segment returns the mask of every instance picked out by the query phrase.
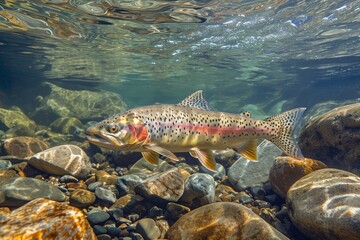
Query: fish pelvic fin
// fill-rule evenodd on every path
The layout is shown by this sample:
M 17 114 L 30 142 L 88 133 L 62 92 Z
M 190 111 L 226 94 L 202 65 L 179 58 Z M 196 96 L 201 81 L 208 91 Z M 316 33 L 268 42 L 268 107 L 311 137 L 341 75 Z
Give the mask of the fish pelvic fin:
M 175 154 L 168 150 L 158 146 L 154 145 L 143 145 L 143 147 L 153 152 L 157 153 L 170 159 L 174 161 L 179 161 L 179 159 Z M 146 159 L 144 155 L 143 155 L 145 159 Z
M 304 158 L 300 148 L 299 147 L 293 136 L 294 131 L 299 123 L 306 108 L 295 108 L 297 109 L 290 110 L 275 116 L 267 118 L 264 121 L 268 122 L 271 126 L 276 128 L 275 132 L 268 137 L 266 139 L 272 142 L 278 147 L 286 154 L 290 156 L 294 157 L 298 159 L 302 159 Z
M 242 156 L 248 160 L 255 161 L 257 160 L 257 152 L 258 140 L 256 139 L 252 139 L 237 147 L 232 149 L 237 152 Z
M 151 151 L 149 152 L 141 152 L 142 155 L 146 161 L 153 165 L 157 165 L 158 164 L 159 156 L 156 152 Z
M 211 151 L 212 150 L 208 150 L 192 149 L 194 150 L 190 151 L 191 156 L 192 156 L 198 159 L 204 167 L 213 172 L 217 172 L 216 163 L 213 155 Z

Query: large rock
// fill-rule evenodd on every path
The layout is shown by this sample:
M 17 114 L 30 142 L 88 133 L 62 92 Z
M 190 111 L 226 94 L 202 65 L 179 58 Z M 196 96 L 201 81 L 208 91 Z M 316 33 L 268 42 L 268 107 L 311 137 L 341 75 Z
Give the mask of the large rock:
M 319 116 L 308 123 L 305 127 L 300 136 L 299 144 L 305 156 L 322 161 L 329 166 L 358 173 L 360 172 L 360 150 L 359 146 L 360 138 L 360 103 L 357 103 L 336 108 L 326 113 Z
M 39 198 L 45 198 L 57 201 L 65 201 L 65 194 L 61 192 L 58 188 L 46 182 L 37 179 L 22 177 L 15 177 L 2 181 L 0 185 L 0 206 L 20 206 L 34 199 Z
M 15 156 L 20 158 L 24 158 L 29 157 L 50 147 L 49 143 L 48 143 L 37 138 L 29 137 L 13 137 L 15 138 L 10 138 L 5 140 L 2 146 L 3 152 L 7 155 Z
M 282 151 L 269 141 L 265 140 L 258 146 L 258 161 L 250 161 L 244 158 L 245 157 L 240 157 L 228 170 L 228 176 L 229 180 L 236 190 L 240 191 L 244 190 L 249 187 L 258 185 L 262 185 L 262 183 L 267 181 L 268 179 L 270 168 L 271 168 L 276 157 L 281 155 Z
M 90 172 L 91 168 L 91 164 L 88 157 L 84 151 L 79 147 L 75 145 L 60 145 L 43 151 L 32 156 L 29 160 L 29 164 L 33 166 L 38 169 L 47 173 L 58 175 L 72 175 L 78 178 L 85 178 Z
M 88 240 L 97 239 L 92 229 L 81 210 L 53 201 L 41 198 L 32 201 L 12 212 L 3 219 L 0 219 L 0 239 L 4 240 L 21 239 L 81 239 Z
M 290 217 L 294 224 L 298 228 L 311 239 L 343 239 L 352 240 L 359 239 L 360 233 L 360 177 L 348 172 L 341 170 L 328 168 L 318 170 L 305 176 L 292 185 L 287 194 L 287 203 Z
M 225 239 L 236 239 L 240 240 L 253 239 L 288 239 L 252 211 L 241 204 L 224 202 L 219 202 L 203 206 L 188 213 L 183 216 L 173 225 L 171 227 L 167 233 L 167 237 L 171 240 L 177 240 L 190 239 L 195 240 L 206 239 L 210 240 Z
M 275 193 L 276 193 L 285 199 L 288 190 L 295 182 L 304 176 L 314 171 L 320 169 L 328 167 L 323 163 L 319 161 L 307 158 L 301 160 L 287 156 L 282 157 L 277 157 L 271 169 L 270 168 L 269 179 L 272 187 Z
M 118 94 L 104 91 L 96 91 L 98 92 L 84 90 L 78 91 L 65 89 L 50 83 L 46 83 L 50 88 L 50 94 L 41 100 L 41 105 L 33 114 L 34 119 L 41 123 L 50 123 L 56 119 L 62 117 L 75 117 L 81 120 L 87 121 L 90 120 L 101 120 L 108 117 L 109 115 L 113 115 L 125 111 L 127 107 Z
M 36 125 L 34 121 L 28 118 L 24 113 L 19 110 L 12 110 L 1 108 L 0 109 L 0 129 L 5 130 L 21 125 L 25 126 L 31 129 L 35 129 Z

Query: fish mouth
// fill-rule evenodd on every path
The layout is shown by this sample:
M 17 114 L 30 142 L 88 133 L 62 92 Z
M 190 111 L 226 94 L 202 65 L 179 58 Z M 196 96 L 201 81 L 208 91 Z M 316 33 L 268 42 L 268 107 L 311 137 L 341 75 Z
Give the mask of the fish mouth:
M 97 133 L 93 133 L 91 134 L 87 133 L 86 138 L 87 141 L 97 146 L 109 149 L 118 149 L 125 145 L 124 143 L 117 139 L 113 136 L 109 136 L 103 135 Z

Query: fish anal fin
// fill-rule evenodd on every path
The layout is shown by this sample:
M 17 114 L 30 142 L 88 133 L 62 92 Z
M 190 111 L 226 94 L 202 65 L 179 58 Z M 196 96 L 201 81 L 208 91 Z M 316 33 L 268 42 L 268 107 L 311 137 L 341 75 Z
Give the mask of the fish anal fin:
M 253 139 L 246 142 L 238 147 L 234 148 L 234 150 L 247 159 L 252 161 L 256 161 L 257 159 L 257 151 L 258 141 L 255 139 Z
M 142 146 L 145 148 L 159 154 L 168 158 L 175 161 L 179 161 L 179 158 L 170 151 L 161 147 L 154 145 L 144 145 L 146 146 Z
M 203 166 L 211 171 L 215 172 L 217 171 L 216 167 L 216 163 L 212 152 L 210 151 L 212 150 L 199 150 L 197 149 L 192 151 L 189 153 L 193 156 L 195 155 L 199 160 Z
M 200 91 L 197 91 L 192 94 L 179 103 L 178 105 L 183 106 L 192 107 L 203 110 L 210 110 L 208 103 L 204 98 L 202 94 L 202 90 L 198 90 Z
M 156 165 L 158 164 L 158 161 L 159 157 L 157 153 L 153 151 L 148 151 L 150 152 L 141 152 L 141 153 L 145 160 L 151 164 Z

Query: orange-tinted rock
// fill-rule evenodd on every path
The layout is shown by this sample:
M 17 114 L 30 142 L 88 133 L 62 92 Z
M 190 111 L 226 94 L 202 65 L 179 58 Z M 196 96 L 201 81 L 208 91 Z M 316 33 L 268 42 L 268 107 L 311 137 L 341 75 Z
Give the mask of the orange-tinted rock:
M 304 176 L 314 171 L 320 169 L 328 167 L 323 163 L 319 161 L 307 158 L 301 160 L 288 156 L 283 157 L 277 157 L 271 169 L 270 168 L 269 179 L 272 187 L 275 193 L 284 198 L 286 198 L 287 192 L 292 185 L 298 180 Z
M 70 200 L 70 205 L 77 207 L 84 208 L 82 207 L 87 207 L 91 205 L 95 202 L 96 199 L 95 194 L 87 190 L 81 189 L 77 189 L 72 192 L 71 191 Z
M 203 206 L 194 210 L 183 216 L 172 226 L 170 228 L 167 234 L 168 239 L 173 240 L 189 239 L 194 240 L 206 239 L 210 240 L 227 239 L 241 240 L 248 239 L 289 239 L 274 228 L 249 209 L 241 204 L 224 202 L 218 202 Z
M 97 239 L 90 225 L 81 210 L 53 201 L 41 198 L 34 200 L 15 210 L 8 215 L 4 219 L 0 220 L 0 239 L 4 240 L 23 239 L 54 239 L 56 235 L 56 239 Z
M 13 170 L 0 170 L 0 183 L 5 180 L 12 178 L 20 176 Z
M 304 156 L 319 160 L 331 167 L 337 168 L 357 173 L 360 173 L 360 149 L 359 145 L 360 139 L 360 103 L 356 103 L 336 108 L 319 116 L 308 123 L 301 133 L 299 140 L 299 145 L 303 152 Z
M 30 137 L 13 137 L 15 138 L 10 138 L 4 141 L 3 146 L 4 151 L 6 155 L 10 155 L 15 156 L 22 158 L 29 157 L 50 147 L 48 143 L 36 138 Z

